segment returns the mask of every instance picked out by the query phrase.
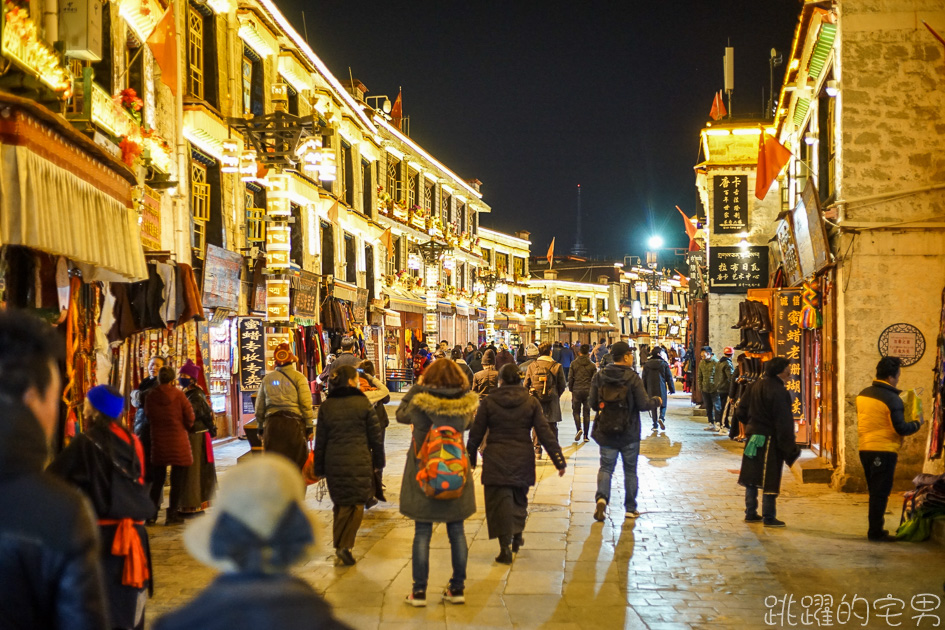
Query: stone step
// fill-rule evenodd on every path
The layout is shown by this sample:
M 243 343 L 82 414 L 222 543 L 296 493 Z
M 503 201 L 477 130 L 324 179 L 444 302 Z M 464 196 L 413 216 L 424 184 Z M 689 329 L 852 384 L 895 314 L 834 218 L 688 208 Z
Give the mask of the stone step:
M 804 449 L 800 457 L 790 468 L 793 475 L 800 483 L 809 484 L 813 483 L 824 484 L 829 484 L 831 480 L 833 472 L 832 466 L 824 459 L 815 455 L 810 450 Z

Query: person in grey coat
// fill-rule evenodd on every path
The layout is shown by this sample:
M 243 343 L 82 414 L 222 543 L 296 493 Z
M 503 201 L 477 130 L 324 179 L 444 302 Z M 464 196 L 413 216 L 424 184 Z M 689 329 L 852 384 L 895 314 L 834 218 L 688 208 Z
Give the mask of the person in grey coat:
M 650 357 L 643 365 L 642 377 L 647 393 L 652 396 L 657 396 L 661 398 L 662 404 L 660 408 L 651 410 L 652 418 L 652 430 L 658 428 L 665 430 L 665 416 L 668 402 L 667 393 L 675 394 L 675 387 L 673 377 L 669 365 L 662 357 L 661 348 L 657 347 L 650 352 Z
M 417 454 L 432 426 L 447 426 L 464 433 L 471 424 L 479 403 L 478 395 L 469 391 L 469 383 L 464 373 L 456 363 L 446 360 L 436 360 L 426 369 L 419 384 L 413 386 L 404 397 L 396 413 L 397 422 L 413 426 L 413 438 L 405 464 L 400 499 L 400 513 L 416 522 L 412 556 L 413 588 L 405 603 L 415 606 L 425 606 L 429 569 L 429 550 L 434 522 L 446 523 L 447 534 L 450 542 L 453 574 L 442 596 L 445 601 L 458 604 L 465 603 L 464 593 L 468 550 L 464 529 L 464 521 L 475 513 L 476 507 L 472 474 L 468 469 L 462 496 L 452 499 L 438 499 L 427 496 L 417 480 L 418 466 Z
M 475 374 L 472 383 L 472 390 L 479 395 L 480 399 L 485 398 L 498 384 L 498 372 L 495 366 L 496 356 L 492 350 L 487 350 L 483 353 L 482 360 L 483 369 Z

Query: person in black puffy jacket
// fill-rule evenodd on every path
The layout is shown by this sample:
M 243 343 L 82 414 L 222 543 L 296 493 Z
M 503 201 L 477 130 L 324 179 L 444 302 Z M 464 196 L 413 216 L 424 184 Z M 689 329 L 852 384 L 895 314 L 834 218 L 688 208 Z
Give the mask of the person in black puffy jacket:
M 588 401 L 593 377 L 597 372 L 597 366 L 589 359 L 590 347 L 586 344 L 582 344 L 578 349 L 578 357 L 572 362 L 568 371 L 568 387 L 572 394 L 572 412 L 576 430 L 575 441 L 581 440 L 582 435 L 585 443 L 590 440 L 590 423 L 591 409 Z
M 316 425 L 313 461 L 315 476 L 326 478 L 330 497 L 333 503 L 333 541 L 337 556 L 344 565 L 349 566 L 356 563 L 351 551 L 363 517 L 364 507 L 375 495 L 374 481 L 376 472 L 385 467 L 385 456 L 381 428 L 373 407 L 366 396 L 360 391 L 358 373 L 355 367 L 344 365 L 331 373 L 328 399 L 320 406 Z
M 61 355 L 60 344 L 47 324 L 21 312 L 10 311 L 0 314 L 0 394 L 0 547 L 0 583 L 4 588 L 0 600 L 0 621 L 5 629 L 101 630 L 109 627 L 103 578 L 99 560 L 99 542 L 92 506 L 79 490 L 43 471 L 47 456 L 47 445 L 56 429 L 62 382 L 54 361 Z
M 513 552 L 517 552 L 524 542 L 522 534 L 527 516 L 527 496 L 529 487 L 536 483 L 535 458 L 531 436 L 532 429 L 562 477 L 566 469 L 566 462 L 556 438 L 542 412 L 540 402 L 521 385 L 521 375 L 514 365 L 505 365 L 500 372 L 500 385 L 481 401 L 467 443 L 467 451 L 471 459 L 471 465 L 475 466 L 477 450 L 488 432 L 488 445 L 483 454 L 483 470 L 481 479 L 484 487 L 486 515 L 490 539 L 499 538 L 500 552 L 495 561 L 511 565 Z

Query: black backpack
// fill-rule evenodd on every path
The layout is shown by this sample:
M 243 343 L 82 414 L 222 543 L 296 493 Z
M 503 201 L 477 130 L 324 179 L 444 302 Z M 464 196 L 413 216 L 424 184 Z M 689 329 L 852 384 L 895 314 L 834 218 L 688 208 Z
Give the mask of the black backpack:
M 631 410 L 628 400 L 629 386 L 626 381 L 619 384 L 613 384 L 601 385 L 598 390 L 599 402 L 599 411 L 595 420 L 596 428 L 603 436 L 614 437 L 621 435 L 628 430 Z
M 550 417 L 550 412 L 553 406 L 557 402 L 558 398 L 556 379 L 556 374 L 554 370 L 554 362 L 550 367 L 546 367 L 541 363 L 547 363 L 537 361 L 533 364 L 535 367 L 535 373 L 530 385 L 530 394 L 537 398 L 546 417 Z

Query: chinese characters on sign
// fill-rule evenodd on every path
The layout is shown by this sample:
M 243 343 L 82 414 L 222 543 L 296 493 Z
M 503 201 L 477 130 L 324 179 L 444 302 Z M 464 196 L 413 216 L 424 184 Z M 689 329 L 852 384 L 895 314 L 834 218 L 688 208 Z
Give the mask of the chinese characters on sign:
M 776 354 L 789 360 L 790 377 L 785 385 L 791 397 L 791 410 L 796 423 L 804 423 L 803 403 L 803 384 L 801 372 L 801 340 L 802 330 L 800 325 L 802 308 L 801 301 L 801 295 L 799 290 L 782 290 L 775 293 L 775 322 Z
M 871 601 L 855 593 L 836 597 L 830 594 L 807 595 L 799 598 L 793 594 L 765 596 L 764 605 L 768 609 L 763 619 L 766 626 L 785 627 L 805 626 L 810 627 L 937 627 L 942 623 L 938 611 L 941 605 L 941 597 L 935 594 L 924 593 L 898 598 L 890 594 Z M 871 615 L 882 626 L 869 625 Z
M 298 279 L 298 286 L 292 293 L 292 311 L 294 316 L 306 318 L 314 318 L 316 314 L 317 300 L 318 278 L 316 274 L 302 270 Z
M 161 249 L 161 220 L 160 195 L 150 188 L 145 185 L 144 192 L 140 206 L 141 212 L 141 237 L 143 249 L 155 251 Z
M 257 391 L 265 374 L 265 348 L 264 329 L 262 320 L 257 318 L 239 318 L 239 373 L 240 389 L 246 391 Z
M 751 247 L 744 249 L 737 247 L 718 247 L 712 246 L 709 253 L 709 290 L 713 293 L 746 293 L 748 289 L 763 288 L 768 285 L 768 250 L 767 246 Z
M 734 234 L 746 231 L 748 227 L 748 210 L 747 175 L 721 175 L 713 177 L 713 211 L 712 234 Z
M 787 221 L 782 220 L 779 223 L 776 236 L 780 251 L 784 271 L 788 286 L 794 286 L 800 283 L 802 279 L 802 275 L 798 259 L 797 251 L 792 233 L 791 228 Z
M 208 243 L 206 253 L 203 294 L 202 302 L 205 308 L 225 308 L 235 312 L 239 309 L 241 255 Z
M 878 344 L 878 348 L 881 356 L 889 356 L 901 358 L 903 366 L 908 367 L 918 362 L 924 354 L 926 345 L 925 338 L 919 329 L 909 324 L 901 323 L 889 326 L 881 333 Z

